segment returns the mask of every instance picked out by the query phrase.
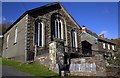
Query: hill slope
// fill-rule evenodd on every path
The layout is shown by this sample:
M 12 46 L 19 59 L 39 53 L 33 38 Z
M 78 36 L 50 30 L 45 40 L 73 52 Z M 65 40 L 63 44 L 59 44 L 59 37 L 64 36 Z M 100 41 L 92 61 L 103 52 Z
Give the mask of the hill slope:
M 21 64 L 20 62 L 12 60 L 6 59 L 2 59 L 2 65 L 6 66 L 10 66 L 16 68 L 16 70 L 20 71 L 31 74 L 31 75 L 36 76 L 57 76 L 57 73 L 56 73 L 52 71 L 48 70 L 48 68 L 40 64 L 34 62 L 30 64 Z

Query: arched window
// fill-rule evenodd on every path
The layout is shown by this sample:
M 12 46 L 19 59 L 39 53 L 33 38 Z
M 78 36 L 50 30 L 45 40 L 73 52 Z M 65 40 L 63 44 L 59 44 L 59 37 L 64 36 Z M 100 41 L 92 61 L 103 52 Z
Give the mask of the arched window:
M 45 27 L 43 22 L 41 21 L 36 21 L 35 24 L 35 45 L 40 46 L 42 46 L 42 48 L 45 44 L 45 28 L 43 27 Z
M 108 44 L 108 48 L 110 51 L 110 44 Z
M 72 36 L 72 46 L 73 48 L 77 48 L 78 47 L 77 44 L 77 35 L 76 31 L 72 30 L 71 34 Z
M 17 34 L 18 30 L 16 26 L 15 31 L 15 39 L 14 43 L 18 42 L 17 41 Z
M 104 42 L 103 44 L 103 48 L 105 49 L 106 48 L 106 44 Z
M 7 47 L 8 49 L 9 41 L 9 33 L 7 36 Z
M 55 24 L 54 28 L 55 27 L 54 29 L 56 30 L 54 30 L 55 32 L 55 38 L 63 39 L 63 23 L 60 19 L 56 18 L 54 22 Z
M 115 50 L 115 45 L 112 45 L 112 50 Z

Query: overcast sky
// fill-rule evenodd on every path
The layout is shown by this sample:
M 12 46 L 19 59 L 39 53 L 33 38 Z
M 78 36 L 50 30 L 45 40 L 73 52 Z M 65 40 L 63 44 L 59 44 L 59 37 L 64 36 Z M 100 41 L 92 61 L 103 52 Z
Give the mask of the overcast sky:
M 81 27 L 84 25 L 90 30 L 91 30 L 96 33 L 99 34 L 104 33 L 106 38 L 117 38 L 118 36 L 118 3 L 116 2 L 63 2 L 60 4 L 62 4 L 75 20 Z M 27 10 L 28 10 L 42 6 L 46 4 L 49 4 L 49 2 L 30 2 L 32 3 L 28 2 L 4 2 L 6 3 L 2 3 L 2 15 L 3 13 L 2 18 L 3 22 L 13 22 L 21 15 Z

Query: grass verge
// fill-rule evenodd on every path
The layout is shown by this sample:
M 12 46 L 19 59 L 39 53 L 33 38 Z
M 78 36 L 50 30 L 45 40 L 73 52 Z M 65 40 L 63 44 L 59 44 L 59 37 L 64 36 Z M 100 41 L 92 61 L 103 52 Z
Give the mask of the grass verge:
M 52 71 L 48 70 L 48 68 L 40 64 L 34 62 L 30 64 L 21 64 L 20 62 L 12 60 L 6 59 L 2 59 L 2 65 L 15 67 L 16 69 L 17 70 L 28 73 L 34 76 L 58 76 L 57 73 L 56 73 Z

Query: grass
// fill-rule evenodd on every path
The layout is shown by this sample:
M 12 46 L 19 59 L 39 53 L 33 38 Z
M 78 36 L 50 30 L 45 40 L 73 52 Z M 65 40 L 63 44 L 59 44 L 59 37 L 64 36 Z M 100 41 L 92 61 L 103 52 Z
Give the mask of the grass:
M 34 62 L 30 64 L 21 64 L 20 62 L 12 60 L 6 59 L 2 59 L 2 65 L 15 67 L 16 69 L 17 70 L 28 73 L 34 76 L 58 76 L 58 74 L 52 71 L 48 70 L 48 68 L 40 64 Z
M 2 59 L 0 57 L 0 65 L 2 65 Z

